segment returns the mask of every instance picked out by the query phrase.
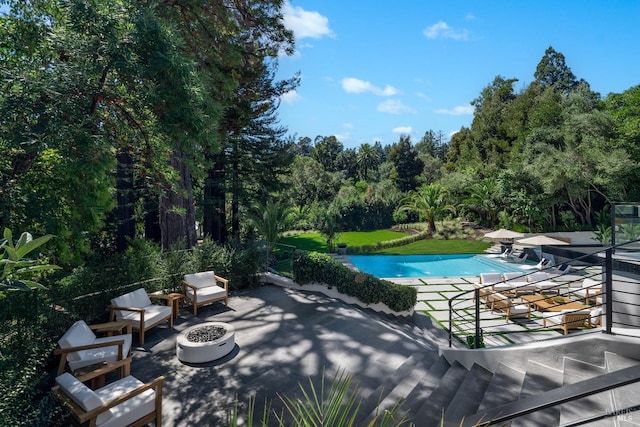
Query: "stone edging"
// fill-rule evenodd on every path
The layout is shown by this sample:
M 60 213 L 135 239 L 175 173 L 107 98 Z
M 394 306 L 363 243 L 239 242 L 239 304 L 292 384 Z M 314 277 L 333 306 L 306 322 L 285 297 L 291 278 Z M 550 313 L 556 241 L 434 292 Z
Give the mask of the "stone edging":
M 319 292 L 329 297 L 338 299 L 348 304 L 356 305 L 363 308 L 371 309 L 375 311 L 402 317 L 411 317 L 414 313 L 414 309 L 404 311 L 400 312 L 392 310 L 385 304 L 381 303 L 371 304 L 366 304 L 351 296 L 339 292 L 334 287 L 330 288 L 326 285 L 318 283 L 299 285 L 291 279 L 274 274 L 274 273 L 267 272 L 259 274 L 261 283 L 266 283 L 288 288 L 314 292 Z

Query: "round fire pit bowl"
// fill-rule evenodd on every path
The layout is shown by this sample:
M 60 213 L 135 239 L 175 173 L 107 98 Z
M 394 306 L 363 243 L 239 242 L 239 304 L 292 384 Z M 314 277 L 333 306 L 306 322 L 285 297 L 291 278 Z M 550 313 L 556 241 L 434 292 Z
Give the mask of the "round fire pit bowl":
M 207 322 L 187 328 L 177 336 L 176 343 L 176 353 L 179 360 L 188 363 L 203 363 L 213 361 L 223 357 L 232 351 L 235 346 L 235 331 L 233 326 L 227 323 L 217 322 Z

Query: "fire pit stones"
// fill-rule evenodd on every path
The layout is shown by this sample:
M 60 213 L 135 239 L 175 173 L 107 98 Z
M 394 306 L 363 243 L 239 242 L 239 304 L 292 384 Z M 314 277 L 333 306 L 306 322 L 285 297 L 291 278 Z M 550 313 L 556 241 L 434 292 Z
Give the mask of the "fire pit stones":
M 235 330 L 231 324 L 219 322 L 207 322 L 187 328 L 177 336 L 176 343 L 176 353 L 179 360 L 189 363 L 203 363 L 212 361 L 223 357 L 233 350 L 235 343 Z

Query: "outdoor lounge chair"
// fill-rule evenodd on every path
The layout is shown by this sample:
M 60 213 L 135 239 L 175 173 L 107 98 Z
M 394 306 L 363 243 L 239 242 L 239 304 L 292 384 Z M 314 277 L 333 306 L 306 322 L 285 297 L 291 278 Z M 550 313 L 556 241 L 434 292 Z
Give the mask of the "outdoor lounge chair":
M 560 292 L 561 283 L 557 283 L 549 280 L 548 281 L 549 277 L 546 272 L 535 272 L 527 274 L 527 279 L 539 292 L 543 293 L 546 291 L 552 291 L 558 293 Z
M 529 282 L 524 274 L 520 272 L 507 272 L 503 274 L 504 283 L 510 287 L 510 293 L 514 294 L 532 292 L 536 290 L 535 285 Z
M 72 372 L 84 367 L 95 364 L 104 363 L 108 364 L 125 359 L 129 355 L 132 342 L 132 327 L 131 322 L 127 321 L 97 324 L 89 326 L 81 319 L 72 325 L 58 341 L 59 348 L 53 352 L 61 357 L 58 370 L 58 375 L 62 374 L 67 364 Z M 112 333 L 126 331 L 124 334 L 97 338 L 94 332 L 99 330 Z M 127 369 L 122 375 L 128 375 Z
M 512 299 L 507 296 L 497 292 L 488 296 L 491 302 L 491 312 L 494 314 L 495 310 L 499 310 L 505 314 L 507 324 L 511 317 L 523 317 L 525 314 L 528 319 L 530 319 L 530 306 L 527 304 L 521 304 L 517 303 Z
M 141 288 L 111 300 L 110 315 L 110 320 L 128 320 L 132 322 L 132 330 L 139 333 L 140 344 L 144 345 L 145 331 L 149 330 L 165 320 L 169 320 L 169 328 L 173 327 L 173 307 L 165 305 L 156 305 L 152 304 L 150 297 L 170 301 L 167 296 L 160 294 L 147 294 L 145 290 Z
M 182 284 L 185 299 L 191 301 L 193 305 L 193 310 L 194 316 L 196 316 L 198 307 L 218 301 L 223 301 L 226 307 L 228 304 L 228 280 L 218 276 L 212 271 L 207 271 L 198 273 L 185 275 Z M 219 283 L 223 285 L 219 287 Z
M 510 260 L 513 262 L 517 263 L 521 263 L 525 262 L 528 256 L 528 254 L 524 252 L 520 252 L 516 257 L 516 255 L 512 255 Z
M 589 278 L 585 278 L 582 282 L 581 287 L 573 292 L 575 294 L 587 300 L 594 298 L 598 299 L 602 294 L 602 283 L 596 280 Z
M 492 285 L 491 288 L 493 292 L 507 292 L 510 290 L 510 286 L 504 283 L 501 273 L 480 273 L 480 286 Z
M 564 263 L 552 270 L 549 274 L 558 275 L 562 275 L 567 273 L 571 270 L 571 266 L 568 264 L 564 264 Z
M 543 327 L 547 327 L 547 323 L 554 324 L 560 326 L 564 334 L 567 335 L 570 329 L 580 329 L 585 327 L 591 318 L 591 311 L 587 309 L 585 310 L 563 310 L 560 312 L 555 312 L 545 313 L 543 316 Z
M 501 253 L 500 258 L 507 259 L 512 256 L 513 250 L 511 247 L 507 247 L 504 252 Z
M 130 363 L 130 357 L 127 360 L 99 369 L 77 378 L 68 373 L 64 373 L 56 378 L 56 384 L 53 388 L 54 394 L 70 409 L 75 420 L 80 424 L 101 427 L 142 426 L 155 420 L 155 426 L 160 427 L 162 423 L 162 388 L 165 377 L 161 376 L 146 384 L 132 376 L 123 377 L 94 391 L 83 383 L 96 377 L 105 375 L 109 371 L 120 368 L 120 364 L 126 362 Z

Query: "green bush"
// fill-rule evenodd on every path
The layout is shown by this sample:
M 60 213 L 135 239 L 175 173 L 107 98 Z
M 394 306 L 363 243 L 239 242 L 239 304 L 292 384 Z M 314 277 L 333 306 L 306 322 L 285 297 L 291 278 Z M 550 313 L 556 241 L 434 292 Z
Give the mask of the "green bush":
M 417 290 L 413 287 L 398 285 L 384 280 L 378 279 L 369 274 L 353 271 L 328 255 L 315 252 L 308 253 L 304 252 L 298 252 L 294 255 L 293 270 L 294 280 L 301 285 L 315 282 L 337 287 L 338 291 L 347 295 L 354 297 L 367 304 L 383 303 L 395 311 L 403 311 L 412 309 L 417 301 Z

